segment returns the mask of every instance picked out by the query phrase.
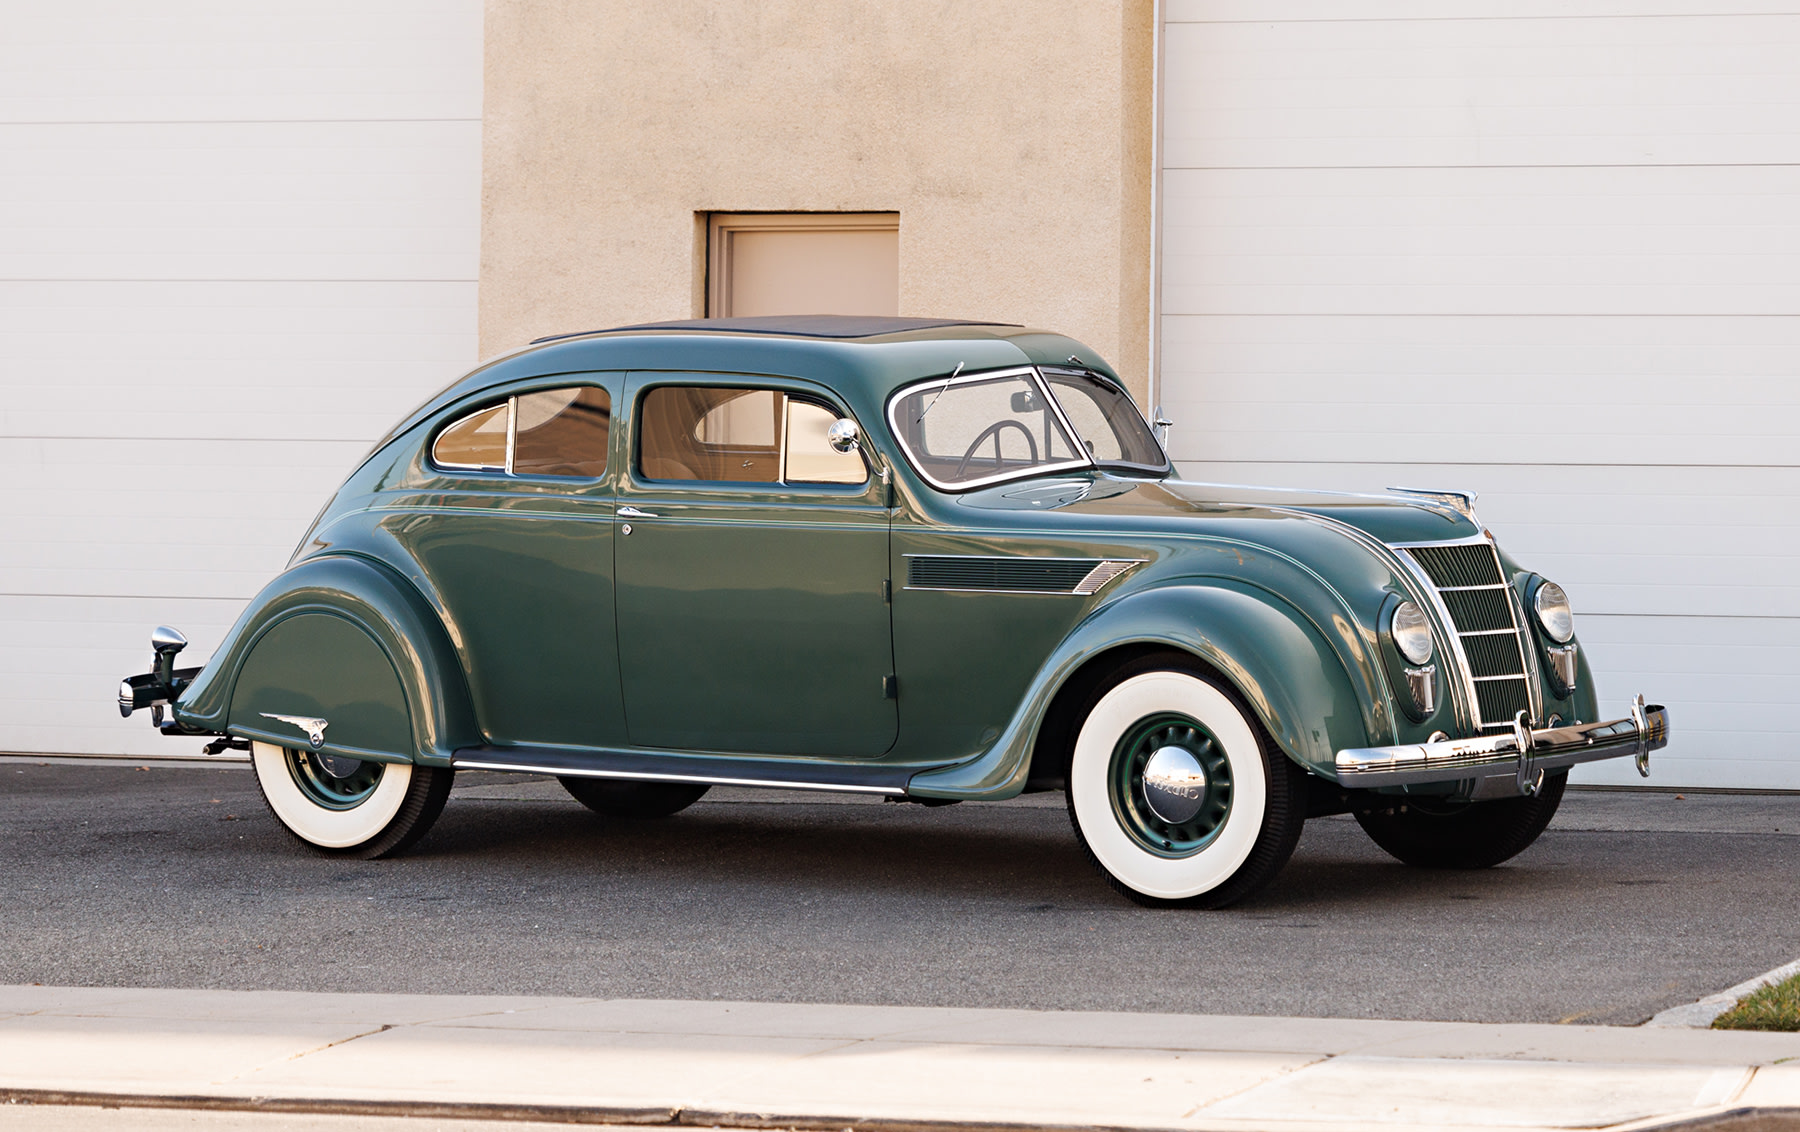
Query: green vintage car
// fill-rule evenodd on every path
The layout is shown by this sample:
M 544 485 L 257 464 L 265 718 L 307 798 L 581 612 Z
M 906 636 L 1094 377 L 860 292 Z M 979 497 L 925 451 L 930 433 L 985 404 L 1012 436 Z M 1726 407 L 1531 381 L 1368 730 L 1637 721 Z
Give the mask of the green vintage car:
M 667 817 L 719 784 L 866 793 L 932 805 L 1064 789 L 1077 838 L 1112 885 L 1139 903 L 1219 907 L 1258 891 L 1284 866 L 1308 816 L 1352 812 L 1379 845 L 1410 865 L 1488 867 L 1524 849 L 1552 819 L 1572 763 L 1648 755 L 1668 742 L 1667 712 L 1638 698 L 1630 717 L 1603 721 L 1563 590 L 1505 556 L 1460 492 L 1316 493 L 1183 482 L 1113 371 L 1084 345 L 1057 334 L 986 322 L 817 316 L 680 321 L 557 337 L 482 367 L 428 401 L 379 442 L 319 515 L 285 571 L 257 595 L 204 668 L 175 669 L 181 634 L 157 630 L 154 669 L 121 685 L 120 711 L 149 708 L 162 731 L 248 749 L 270 810 L 301 841 L 331 854 L 396 854 L 426 833 L 461 767 L 555 776 L 590 809 L 619 818 Z

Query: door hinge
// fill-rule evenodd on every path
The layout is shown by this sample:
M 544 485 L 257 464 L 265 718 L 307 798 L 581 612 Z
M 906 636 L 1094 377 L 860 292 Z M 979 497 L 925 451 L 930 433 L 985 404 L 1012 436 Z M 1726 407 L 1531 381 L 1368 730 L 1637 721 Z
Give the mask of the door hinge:
M 882 683 L 884 698 L 898 700 L 898 686 L 897 675 L 893 674 L 883 676 Z
M 882 584 L 882 598 L 885 603 L 891 603 L 892 599 L 892 586 L 891 579 L 883 579 Z

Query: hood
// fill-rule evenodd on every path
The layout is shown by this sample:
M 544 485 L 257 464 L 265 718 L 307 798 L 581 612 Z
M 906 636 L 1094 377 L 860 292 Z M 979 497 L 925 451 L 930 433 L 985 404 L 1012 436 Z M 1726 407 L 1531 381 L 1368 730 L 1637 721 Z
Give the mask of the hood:
M 1352 526 L 1385 543 L 1435 542 L 1466 538 L 1482 533 L 1472 511 L 1473 496 L 1454 492 L 1428 493 L 1363 494 L 1252 486 L 1203 483 L 1170 479 L 1157 485 L 1173 497 L 1192 506 L 1236 506 L 1312 514 Z
M 1365 494 L 1195 482 L 1171 478 L 1158 481 L 1120 478 L 1099 474 L 1005 485 L 963 497 L 964 504 L 1001 509 L 1065 511 L 1081 514 L 1160 519 L 1208 517 L 1253 520 L 1312 516 L 1354 527 L 1385 543 L 1439 542 L 1472 537 L 1482 532 L 1470 506 L 1471 496 L 1455 492 L 1395 492 L 1391 494 Z

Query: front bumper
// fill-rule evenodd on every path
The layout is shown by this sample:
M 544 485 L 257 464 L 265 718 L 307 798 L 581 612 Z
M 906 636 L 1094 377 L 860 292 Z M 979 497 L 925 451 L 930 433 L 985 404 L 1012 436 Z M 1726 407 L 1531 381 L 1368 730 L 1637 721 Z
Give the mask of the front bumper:
M 1635 757 L 1640 773 L 1647 775 L 1649 753 L 1667 747 L 1669 731 L 1668 709 L 1660 705 L 1645 705 L 1642 696 L 1637 696 L 1630 717 L 1610 721 L 1531 729 L 1521 715 L 1510 732 L 1410 745 L 1340 750 L 1334 759 L 1338 782 L 1346 787 L 1373 788 L 1448 782 L 1472 782 L 1470 794 L 1478 798 L 1535 793 L 1545 773 L 1581 763 L 1628 756 Z

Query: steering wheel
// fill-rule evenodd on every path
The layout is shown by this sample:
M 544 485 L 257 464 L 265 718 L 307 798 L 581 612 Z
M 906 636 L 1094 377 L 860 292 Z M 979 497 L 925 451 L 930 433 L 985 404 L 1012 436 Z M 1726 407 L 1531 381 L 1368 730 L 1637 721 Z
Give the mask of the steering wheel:
M 1030 450 L 1030 457 L 1027 463 L 1034 464 L 1038 462 L 1038 451 L 1035 439 L 1027 426 L 1015 419 L 999 420 L 986 428 L 971 442 L 960 461 L 953 478 L 960 480 L 969 463 L 982 443 L 990 437 L 994 440 L 996 471 L 1004 461 L 1000 443 L 1000 434 L 1007 428 L 1017 429 L 1025 436 Z

